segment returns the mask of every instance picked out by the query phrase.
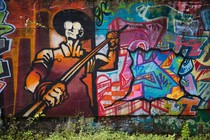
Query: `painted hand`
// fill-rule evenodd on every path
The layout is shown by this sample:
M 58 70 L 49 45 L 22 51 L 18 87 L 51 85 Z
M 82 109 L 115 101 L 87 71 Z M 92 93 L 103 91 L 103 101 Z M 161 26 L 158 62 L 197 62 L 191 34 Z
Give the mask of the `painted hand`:
M 95 64 L 96 66 L 95 62 L 96 63 L 95 57 L 92 57 L 87 63 L 87 72 L 93 72 L 95 69 Z
M 48 49 L 44 49 L 46 50 L 43 50 L 37 54 L 36 58 L 34 62 L 36 64 L 37 63 L 41 63 L 47 68 L 51 67 L 53 59 L 53 54 L 52 50 Z
M 49 107 L 53 107 L 58 105 L 62 103 L 63 101 L 67 99 L 69 95 L 67 93 L 65 84 L 61 83 L 57 83 L 53 85 L 47 92 L 43 97 L 43 101 L 45 101 Z
M 73 57 L 81 57 L 83 54 L 83 49 L 81 48 L 81 44 L 79 44 L 79 40 L 77 40 L 73 45 L 69 45 L 70 53 L 72 54 L 69 54 Z
M 109 44 L 109 49 L 111 50 L 115 50 L 119 45 L 119 33 L 115 31 L 113 31 L 108 33 L 107 33 L 106 37 L 108 38 L 106 39 L 110 39 Z

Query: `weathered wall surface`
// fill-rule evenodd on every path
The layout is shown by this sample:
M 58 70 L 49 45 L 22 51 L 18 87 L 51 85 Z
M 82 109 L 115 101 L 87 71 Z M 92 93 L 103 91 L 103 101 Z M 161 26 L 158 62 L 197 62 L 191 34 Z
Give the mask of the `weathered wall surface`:
M 5 111 L 4 116 L 11 114 L 15 116 L 30 116 L 40 112 L 45 113 L 47 117 L 65 117 L 77 115 L 86 116 L 139 116 L 143 115 L 158 116 L 166 115 L 174 119 L 168 123 L 178 125 L 176 116 L 184 116 L 195 117 L 191 124 L 199 127 L 204 123 L 209 128 L 210 84 L 210 46 L 209 42 L 210 20 L 210 2 L 200 0 L 188 1 L 169 1 L 165 0 L 159 1 L 83 1 L 57 0 L 51 1 L 39 0 L 35 1 L 27 0 L 18 1 L 14 0 L 6 1 L 0 0 L 0 11 L 1 25 L 0 32 L 0 84 L 1 112 Z M 145 123 L 148 121 L 139 119 L 138 123 Z M 156 123 L 164 121 L 156 119 Z

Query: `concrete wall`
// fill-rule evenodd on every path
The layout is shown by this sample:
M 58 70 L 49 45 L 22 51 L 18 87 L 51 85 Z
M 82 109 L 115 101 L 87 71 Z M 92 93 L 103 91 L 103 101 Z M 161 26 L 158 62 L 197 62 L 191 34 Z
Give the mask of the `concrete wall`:
M 0 0 L 0 16 L 1 20 L 0 41 L 0 86 L 1 110 L 6 118 L 10 114 L 19 117 L 32 116 L 37 113 L 43 113 L 48 117 L 66 117 L 78 115 L 83 116 L 97 116 L 101 117 L 108 116 L 127 117 L 136 124 L 142 124 L 149 128 L 155 129 L 148 123 L 152 122 L 157 125 L 165 123 L 173 129 L 180 128 L 180 117 L 184 116 L 190 119 L 192 128 L 197 128 L 195 131 L 201 127 L 207 132 L 209 125 L 210 87 L 209 37 L 210 23 L 210 2 L 197 0 L 191 1 L 128 1 L 124 0 L 114 1 L 83 1 L 63 0 L 47 1 L 43 0 L 33 1 L 24 0 L 20 1 L 11 0 L 7 1 Z M 77 38 L 80 42 L 76 45 L 76 39 L 68 38 L 64 32 L 71 29 L 78 30 Z M 65 21 L 71 21 L 72 25 L 65 26 Z M 75 22 L 80 23 L 84 29 L 76 26 Z M 72 45 L 68 45 L 68 39 L 72 41 Z M 107 40 L 111 33 L 112 39 Z M 57 55 L 56 50 L 61 52 Z M 96 50 L 100 45 L 101 49 Z M 145 118 L 142 116 L 150 116 Z

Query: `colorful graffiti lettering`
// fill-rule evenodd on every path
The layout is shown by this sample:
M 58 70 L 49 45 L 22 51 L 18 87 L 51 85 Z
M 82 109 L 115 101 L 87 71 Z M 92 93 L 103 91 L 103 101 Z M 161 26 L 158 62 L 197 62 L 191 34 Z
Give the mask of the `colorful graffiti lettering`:
M 8 61 L 0 60 L 0 69 L 1 67 L 0 71 L 0 75 L 1 79 L 6 78 L 11 76 L 9 66 Z
M 6 23 L 7 17 L 9 13 L 6 9 L 6 5 L 4 1 L 0 0 L 0 55 L 9 51 L 10 51 L 11 47 L 12 39 L 9 39 L 5 37 L 5 35 L 10 34 L 14 31 L 14 26 L 10 24 Z M 11 75 L 9 63 L 7 60 L 1 59 L 0 60 L 0 79 L 2 80 L 2 79 L 10 77 Z M 7 83 L 5 82 L 4 81 L 0 81 L 0 93 L 2 93 L 3 89 L 6 87 Z
M 107 9 L 107 1 L 103 2 L 101 2 L 100 6 L 96 6 L 95 10 L 96 24 L 97 26 L 101 26 L 103 24 L 104 16 L 104 15 L 107 16 L 112 13 L 106 11 Z
M 204 24 L 205 30 L 208 31 L 210 30 L 209 24 L 210 22 L 209 18 L 210 12 L 210 7 L 209 7 L 202 9 L 200 13 L 201 13 L 201 17 Z
M 109 30 L 117 29 L 124 25 L 128 24 L 130 26 L 121 35 L 121 49 L 119 53 L 119 59 L 125 62 L 118 63 L 118 70 L 119 76 L 118 81 L 113 82 L 112 86 L 104 91 L 104 97 L 99 99 L 99 104 L 101 111 L 101 115 L 105 114 L 110 115 L 139 114 L 140 111 L 143 115 L 144 106 L 142 104 L 146 103 L 148 106 L 145 113 L 148 114 L 163 114 L 190 115 L 195 115 L 196 110 L 191 112 L 191 107 L 194 106 L 202 108 L 206 105 L 206 99 L 202 100 L 199 99 L 193 104 L 190 99 L 186 101 L 184 96 L 188 94 L 192 95 L 191 99 L 198 99 L 194 95 L 197 96 L 200 88 L 195 77 L 198 72 L 194 72 L 196 66 L 193 59 L 199 59 L 205 55 L 208 44 L 208 35 L 202 35 L 200 32 L 201 20 L 195 20 L 194 16 L 196 16 L 195 11 L 186 13 L 184 13 L 182 8 L 176 9 L 168 5 L 156 5 L 141 3 L 136 3 L 132 5 L 129 5 L 131 9 L 127 8 L 128 12 L 126 16 L 116 17 L 115 13 L 123 11 L 123 6 L 121 5 L 117 12 L 115 9 L 112 15 L 107 17 L 114 20 L 109 25 Z M 171 101 L 170 106 L 160 106 L 162 113 L 158 112 L 159 108 L 153 106 L 157 99 L 161 103 L 160 98 Z M 197 2 L 195 6 L 197 10 L 202 7 Z M 134 16 L 132 9 L 136 9 L 136 13 L 140 17 Z M 109 77 L 109 73 L 98 73 L 98 76 L 104 74 Z M 207 69 L 204 69 L 203 73 L 208 77 Z M 148 32 L 148 27 L 152 27 L 153 29 L 151 33 Z M 134 20 L 134 18 L 139 22 L 129 22 L 130 19 Z M 120 89 L 121 92 L 114 91 L 113 88 Z M 161 22 L 161 18 L 163 20 L 167 19 L 167 22 Z M 117 98 L 110 98 L 118 95 Z M 173 103 L 170 99 L 176 100 Z M 125 109 L 120 109 L 123 105 Z M 114 81 L 111 77 L 110 82 Z M 186 106 L 185 110 L 182 106 Z M 161 50 L 159 51 L 153 49 L 155 49 Z M 142 22 L 143 20 L 147 22 Z M 207 92 L 202 92 L 207 94 Z

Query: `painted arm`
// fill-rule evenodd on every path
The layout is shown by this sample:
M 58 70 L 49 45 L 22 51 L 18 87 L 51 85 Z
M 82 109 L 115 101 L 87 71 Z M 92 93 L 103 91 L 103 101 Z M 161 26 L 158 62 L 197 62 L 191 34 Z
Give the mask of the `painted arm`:
M 33 93 L 35 92 L 35 90 L 37 87 L 42 81 L 46 76 L 48 71 L 49 71 L 52 66 L 53 62 L 53 53 L 52 49 L 47 49 L 43 50 L 37 54 L 34 61 L 33 61 L 31 69 L 29 73 L 26 78 L 25 87 L 25 89 Z
M 32 66 L 32 70 L 29 73 L 26 79 L 25 89 L 37 95 L 38 98 L 44 101 L 47 105 L 48 106 L 53 107 L 57 105 L 62 103 L 64 100 L 68 98 L 68 94 L 67 92 L 65 83 L 63 83 L 59 81 L 44 81 L 48 73 L 51 69 L 54 61 L 55 56 L 63 56 L 62 50 L 60 48 L 56 49 L 46 49 L 38 53 L 35 60 L 34 61 Z
M 98 54 L 89 61 L 88 60 L 87 67 L 87 72 L 92 72 L 97 69 L 98 70 L 111 70 L 116 68 L 117 66 L 117 60 L 116 62 L 119 46 L 119 33 L 117 31 L 114 31 L 107 33 L 106 38 L 111 40 L 108 43 L 108 50 L 106 55 L 100 54 Z

